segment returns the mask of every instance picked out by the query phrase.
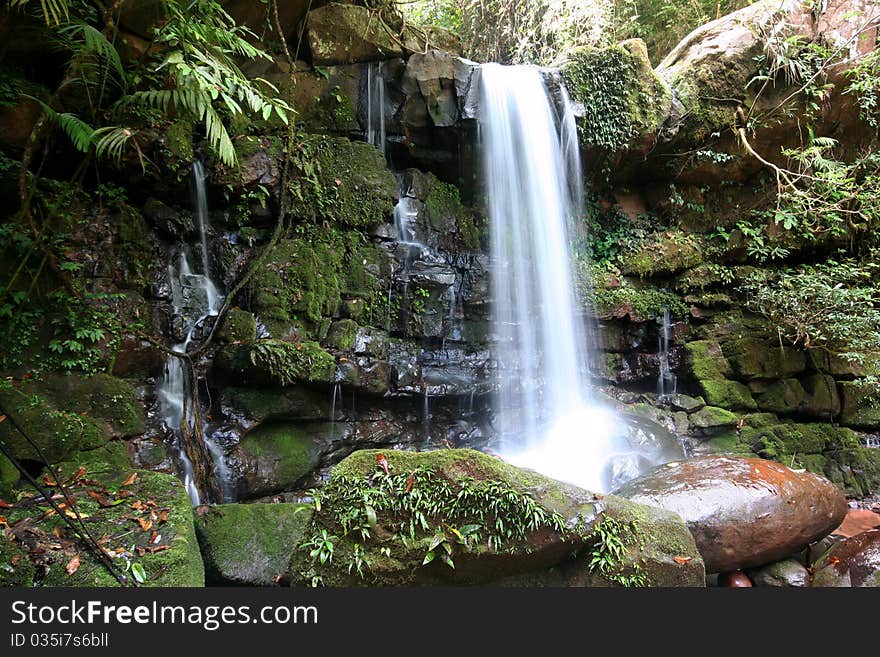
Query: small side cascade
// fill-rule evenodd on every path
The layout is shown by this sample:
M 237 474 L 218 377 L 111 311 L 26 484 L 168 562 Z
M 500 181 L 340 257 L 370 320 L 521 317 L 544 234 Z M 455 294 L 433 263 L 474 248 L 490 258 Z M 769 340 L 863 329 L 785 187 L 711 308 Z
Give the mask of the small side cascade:
M 201 162 L 196 161 L 193 166 L 195 216 L 199 237 L 197 247 L 200 252 L 198 259 L 194 258 L 193 245 L 180 243 L 170 249 L 168 271 L 172 294 L 172 333 L 184 337 L 170 349 L 180 356 L 169 355 L 165 367 L 165 374 L 157 390 L 164 423 L 173 437 L 183 472 L 185 487 L 193 504 L 198 505 L 205 499 L 226 499 L 225 487 L 229 479 L 223 451 L 207 436 L 203 410 L 194 395 L 199 382 L 193 381 L 194 371 L 185 356 L 193 342 L 207 334 L 209 327 L 208 319 L 218 316 L 223 303 L 223 297 L 211 277 L 207 237 L 209 229 L 203 167 Z M 199 261 L 201 272 L 195 273 L 192 260 Z
M 670 366 L 669 353 L 670 327 L 671 328 L 670 314 L 668 309 L 664 309 L 661 320 L 661 329 L 658 338 L 658 348 L 659 370 L 657 386 L 657 394 L 661 402 L 666 402 L 669 396 L 677 393 L 677 378 Z
M 365 132 L 366 141 L 374 146 L 385 154 L 387 140 L 385 122 L 385 84 L 383 66 L 383 62 L 370 62 L 364 65 L 364 74 L 366 89 L 365 97 L 366 101 Z

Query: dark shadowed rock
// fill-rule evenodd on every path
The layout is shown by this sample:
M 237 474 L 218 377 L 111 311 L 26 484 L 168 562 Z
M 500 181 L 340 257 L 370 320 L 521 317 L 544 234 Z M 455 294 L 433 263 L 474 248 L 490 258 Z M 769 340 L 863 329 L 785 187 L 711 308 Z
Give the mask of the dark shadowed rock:
M 811 473 L 794 471 L 778 463 L 761 459 L 720 456 L 705 456 L 686 461 L 669 463 L 640 478 L 626 484 L 615 493 L 638 502 L 677 512 L 686 522 L 706 563 L 707 572 L 721 572 L 762 565 L 786 557 L 827 534 L 840 524 L 846 513 L 846 501 L 842 493 L 827 480 Z
M 880 530 L 870 530 L 841 542 L 830 550 L 815 566 L 813 587 L 880 587 Z
M 754 586 L 765 587 L 805 587 L 810 585 L 810 575 L 805 566 L 795 559 L 790 558 L 770 564 L 750 573 Z

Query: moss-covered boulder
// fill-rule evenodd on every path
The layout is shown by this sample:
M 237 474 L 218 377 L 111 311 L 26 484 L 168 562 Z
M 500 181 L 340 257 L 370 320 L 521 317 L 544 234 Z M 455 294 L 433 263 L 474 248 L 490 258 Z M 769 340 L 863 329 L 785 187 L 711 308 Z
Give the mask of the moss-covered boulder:
M 755 410 L 759 407 L 748 387 L 741 382 L 725 380 L 702 379 L 698 382 L 708 404 L 728 409 L 739 410 Z
M 355 346 L 355 341 L 359 328 L 357 323 L 351 319 L 343 319 L 333 323 L 330 328 L 326 341 L 329 346 L 340 351 L 347 352 L 352 352 Z
M 118 556 L 112 561 L 124 574 L 126 561 L 139 564 L 143 572 L 143 586 L 204 586 L 204 569 L 193 523 L 193 511 L 188 495 L 179 479 L 171 475 L 143 470 L 127 470 L 117 475 L 76 476 L 75 471 L 62 467 L 62 476 L 70 477 L 67 486 L 92 534 L 107 550 Z M 93 554 L 85 548 L 56 514 L 44 514 L 45 507 L 17 504 L 3 512 L 11 524 L 25 516 L 30 517 L 31 532 L 12 531 L 15 541 L 27 545 L 45 536 L 41 550 L 26 550 L 44 573 L 42 581 L 44 586 L 119 586 L 118 582 Z M 77 555 L 80 565 L 68 573 L 68 566 Z
M 207 584 L 267 586 L 281 583 L 288 573 L 292 554 L 299 549 L 306 538 L 307 529 L 311 522 L 312 505 L 295 504 L 226 504 L 213 507 L 196 520 L 196 528 L 205 564 Z
M 664 81 L 655 74 L 649 60 L 644 42 L 639 39 L 632 39 L 605 49 L 582 48 L 572 51 L 562 69 L 566 86 L 574 101 L 583 104 L 586 114 L 579 122 L 581 141 L 584 145 L 616 150 L 628 145 L 645 146 L 657 132 L 668 114 L 672 103 L 672 94 Z
M 290 182 L 291 200 L 291 212 L 294 216 L 315 221 L 326 221 L 342 226 L 365 228 L 379 224 L 392 213 L 397 197 L 397 184 L 393 175 L 387 168 L 383 154 L 370 144 L 331 136 L 302 134 L 298 139 L 291 161 L 294 169 Z
M 249 312 L 236 307 L 231 309 L 227 312 L 217 333 L 217 337 L 219 341 L 224 343 L 251 342 L 255 341 L 257 337 L 257 324 L 256 319 L 253 314 Z
M 335 358 L 315 342 L 290 342 L 282 340 L 264 339 L 249 344 L 227 345 L 218 352 L 214 362 L 215 372 L 227 380 L 239 384 L 286 386 L 298 383 L 332 383 L 335 375 Z
M 293 583 L 320 581 L 328 585 L 480 584 L 489 582 L 536 585 L 561 584 L 580 586 L 601 585 L 698 586 L 704 585 L 703 567 L 691 537 L 676 516 L 610 496 L 596 496 L 584 490 L 508 464 L 492 456 L 469 450 L 444 450 L 424 453 L 366 450 L 356 452 L 336 466 L 320 494 L 309 532 L 308 547 L 294 554 L 290 576 Z
M 245 424 L 257 424 L 269 419 L 278 418 L 295 418 L 301 420 L 319 420 L 329 418 L 330 412 L 330 398 L 325 391 L 312 389 L 306 386 L 294 385 L 281 388 L 261 386 L 250 387 L 226 386 L 221 390 L 220 399 L 224 411 L 229 415 L 242 418 Z
M 771 344 L 760 338 L 749 337 L 727 342 L 722 345 L 724 355 L 730 363 L 736 376 L 743 379 L 764 378 L 770 379 L 792 377 L 804 371 L 806 367 L 806 356 L 803 351 Z
M 689 420 L 692 425 L 700 429 L 707 430 L 716 429 L 724 427 L 732 427 L 736 425 L 739 419 L 737 415 L 725 409 L 712 406 L 706 406 L 689 416 Z
M 701 245 L 694 239 L 684 233 L 665 236 L 661 239 L 647 243 L 636 251 L 624 254 L 620 260 L 620 269 L 623 274 L 644 277 L 672 274 L 693 267 L 702 262 L 704 258 Z
M 317 468 L 331 441 L 331 423 L 319 423 L 284 421 L 274 421 L 259 426 L 248 433 L 235 449 L 235 454 L 241 465 L 241 475 L 238 486 L 239 493 L 244 497 L 256 497 L 296 488 L 297 484 Z
M 40 447 L 50 461 L 62 461 L 78 450 L 94 449 L 103 445 L 106 440 L 137 435 L 145 431 L 145 415 L 143 406 L 138 402 L 132 385 L 126 381 L 100 373 L 90 376 L 49 374 L 39 381 L 29 380 L 19 385 L 0 388 L 0 400 L 7 411 Z M 0 422 L 0 439 L 17 459 L 41 460 L 39 454 L 14 427 L 12 421 Z
M 280 338 L 291 335 L 307 338 L 322 338 L 321 329 L 329 326 L 329 318 L 337 315 L 344 299 L 361 299 L 369 302 L 388 287 L 385 282 L 391 271 L 390 255 L 380 248 L 364 241 L 363 235 L 355 231 L 324 230 L 314 227 L 305 230 L 302 235 L 279 241 L 267 256 L 249 284 L 250 308 L 260 319 L 273 337 Z
M 757 398 L 758 407 L 762 410 L 780 414 L 795 414 L 805 405 L 807 397 L 803 387 L 797 379 L 783 379 L 773 383 L 761 394 Z

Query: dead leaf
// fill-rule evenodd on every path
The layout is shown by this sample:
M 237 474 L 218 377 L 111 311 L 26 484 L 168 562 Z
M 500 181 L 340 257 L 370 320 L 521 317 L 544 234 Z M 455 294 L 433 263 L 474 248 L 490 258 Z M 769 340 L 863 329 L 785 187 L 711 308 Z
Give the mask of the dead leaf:
M 692 559 L 692 557 L 688 557 L 674 556 L 673 558 L 676 563 L 680 565 L 683 565 L 689 563 Z
M 54 480 L 56 479 L 50 477 L 50 475 L 45 475 L 43 478 L 43 482 L 46 486 L 53 487 L 58 487 L 58 482 Z
M 377 463 L 380 468 L 387 474 L 390 474 L 389 469 L 389 465 L 387 459 L 383 453 L 379 453 L 376 457 Z
M 158 517 L 158 520 L 159 524 L 163 524 L 163 523 L 167 522 L 168 516 L 168 511 L 161 511 Z
M 66 516 L 74 519 L 78 518 L 82 519 L 89 518 L 91 515 L 83 513 L 78 513 L 69 509 L 65 509 L 65 514 Z
M 129 486 L 133 484 L 137 479 L 139 475 L 135 472 L 134 472 L 122 482 L 121 486 Z
M 0 525 L 3 525 L 8 526 L 8 524 L 7 520 L 5 516 L 0 516 Z
M 75 480 L 81 478 L 86 472 L 87 471 L 85 467 L 82 466 L 77 469 L 77 471 L 72 475 L 71 479 Z
M 165 544 L 159 545 L 147 548 L 147 552 L 152 554 L 169 549 L 170 549 L 170 545 Z
M 841 562 L 840 558 L 832 556 L 833 557 L 830 557 L 828 561 L 829 565 L 837 565 Z
M 114 501 L 110 500 L 96 491 L 90 490 L 86 491 L 87 495 L 96 501 L 101 508 L 106 508 L 111 507 L 115 505 Z
M 125 498 L 130 497 L 134 494 L 130 491 L 122 489 L 120 489 L 116 494 L 117 499 L 118 498 Z
M 147 507 L 142 501 L 138 500 L 132 504 L 131 507 L 132 509 L 140 511 L 145 510 Z
M 146 551 L 143 547 L 137 546 L 136 545 L 135 550 L 139 556 L 143 556 L 147 552 Z
M 78 569 L 80 565 L 80 558 L 78 554 L 77 554 L 68 562 L 65 569 L 68 575 L 73 575 Z
M 2 499 L 0 499 L 0 508 L 12 508 L 13 505 L 9 503 Z
M 62 531 L 60 527 L 55 527 L 52 532 L 52 534 L 54 537 L 59 539 L 62 538 Z
M 411 473 L 408 478 L 407 481 L 404 493 L 409 493 L 413 486 L 414 480 L 414 475 L 415 474 Z
M 149 542 L 152 543 L 156 543 L 158 538 L 158 531 L 154 530 L 151 534 Z
M 148 518 L 136 518 L 137 521 L 143 531 L 148 531 L 152 526 L 152 521 Z
M 1 423 L 7 419 L 7 416 L 5 415 L 0 415 L 0 423 Z

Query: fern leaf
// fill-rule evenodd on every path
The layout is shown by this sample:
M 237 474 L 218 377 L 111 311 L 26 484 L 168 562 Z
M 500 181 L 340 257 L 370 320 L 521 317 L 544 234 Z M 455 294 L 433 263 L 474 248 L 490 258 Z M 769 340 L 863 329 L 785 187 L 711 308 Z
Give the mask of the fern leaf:
M 91 146 L 94 130 L 90 125 L 74 114 L 70 113 L 58 113 L 48 105 L 39 99 L 29 95 L 23 94 L 23 96 L 37 102 L 41 107 L 43 111 L 50 120 L 61 128 L 68 136 L 76 149 L 83 153 L 87 152 Z

